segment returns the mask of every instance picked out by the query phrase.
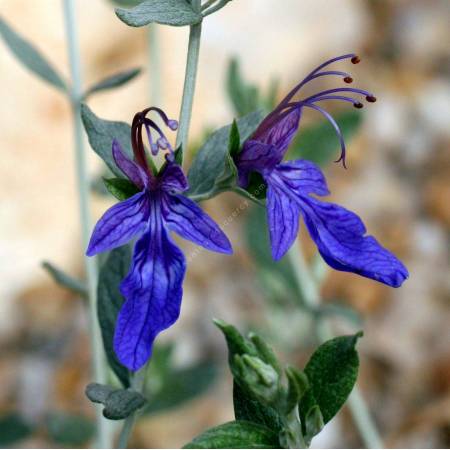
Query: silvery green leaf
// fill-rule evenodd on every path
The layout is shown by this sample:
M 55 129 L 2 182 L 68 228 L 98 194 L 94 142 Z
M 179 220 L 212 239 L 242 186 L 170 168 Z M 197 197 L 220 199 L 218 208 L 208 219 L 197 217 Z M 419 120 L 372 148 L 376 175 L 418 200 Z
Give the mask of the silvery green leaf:
M 104 404 L 109 396 L 115 389 L 108 385 L 103 385 L 99 383 L 91 383 L 85 388 L 85 393 L 91 402 Z
M 324 422 L 322 414 L 318 405 L 315 405 L 310 409 L 306 415 L 305 424 L 305 442 L 310 443 L 313 437 L 317 435 L 324 427 Z
M 93 150 L 102 158 L 113 174 L 122 179 L 124 175 L 116 165 L 112 153 L 112 143 L 113 139 L 118 140 L 125 154 L 131 159 L 133 158 L 131 146 L 131 128 L 127 123 L 104 120 L 95 115 L 92 111 L 86 104 L 81 104 L 81 115 L 84 127 L 88 136 L 89 142 Z
M 128 369 L 119 362 L 115 354 L 113 346 L 113 340 L 115 325 L 118 313 L 124 300 L 119 290 L 119 285 L 128 272 L 131 258 L 131 249 L 126 245 L 110 251 L 106 260 L 100 270 L 98 284 L 98 297 L 97 312 L 103 340 L 103 344 L 109 365 L 122 383 L 126 387 L 130 386 L 129 373 Z
M 105 406 L 103 413 L 104 417 L 111 420 L 121 420 L 126 418 L 136 411 L 144 406 L 146 402 L 146 400 L 139 392 L 128 389 L 120 389 L 112 392 L 107 398 L 104 404 Z
M 358 333 L 354 335 L 343 336 L 332 339 L 319 346 L 310 359 L 305 367 L 304 371 L 309 381 L 310 387 L 306 392 L 300 402 L 300 413 L 303 425 L 306 423 L 306 416 L 316 404 L 319 408 L 325 424 L 332 419 L 344 404 L 351 392 L 355 384 L 357 377 L 359 365 L 359 360 L 357 352 L 355 348 L 357 341 L 362 335 L 362 333 Z
M 279 448 L 279 443 L 277 435 L 271 430 L 261 425 L 246 421 L 236 421 L 226 423 L 210 429 L 194 439 L 182 448 L 200 449 L 237 448 L 259 449 L 264 448 Z
M 286 368 L 286 376 L 288 380 L 288 389 L 286 393 L 286 401 L 284 407 L 286 414 L 289 414 L 293 409 L 297 407 L 300 400 L 305 393 L 309 387 L 309 383 L 307 377 L 304 373 L 297 369 L 291 366 Z
M 137 27 L 148 25 L 150 23 L 157 23 L 166 25 L 179 26 L 192 25 L 198 23 L 202 20 L 201 14 L 195 12 L 190 4 L 185 0 L 147 0 L 130 9 L 116 9 L 116 14 L 120 20 L 130 26 Z
M 105 185 L 108 191 L 116 198 L 120 201 L 125 200 L 129 198 L 139 192 L 139 190 L 132 182 L 127 179 L 121 178 L 113 178 L 111 179 L 103 179 Z
M 93 403 L 100 403 L 104 405 L 103 416 L 111 420 L 120 420 L 124 419 L 145 405 L 146 400 L 141 393 L 131 389 L 115 389 L 110 386 L 97 383 L 91 383 L 86 387 L 85 394 Z
M 43 262 L 42 266 L 50 275 L 56 283 L 79 295 L 83 297 L 87 297 L 87 288 L 83 282 L 67 274 L 52 264 L 48 262 Z
M 66 84 L 61 77 L 44 57 L 36 48 L 17 33 L 0 17 L 0 33 L 9 48 L 22 64 L 45 81 L 51 84 L 61 91 L 67 92 L 68 90 Z
M 136 77 L 141 73 L 142 69 L 140 68 L 133 68 L 113 75 L 105 78 L 92 86 L 88 89 L 84 95 L 84 99 L 88 97 L 95 93 L 102 91 L 111 89 L 122 86 Z
M 231 125 L 229 125 L 219 129 L 209 136 L 205 143 L 197 153 L 188 173 L 188 179 L 190 188 L 188 192 L 188 196 L 206 198 L 220 192 L 234 187 L 232 183 L 236 174 L 236 169 L 229 153 L 229 141 Z M 240 141 L 243 142 L 253 133 L 263 118 L 263 113 L 260 111 L 256 111 L 245 116 L 237 121 L 237 125 L 240 137 Z

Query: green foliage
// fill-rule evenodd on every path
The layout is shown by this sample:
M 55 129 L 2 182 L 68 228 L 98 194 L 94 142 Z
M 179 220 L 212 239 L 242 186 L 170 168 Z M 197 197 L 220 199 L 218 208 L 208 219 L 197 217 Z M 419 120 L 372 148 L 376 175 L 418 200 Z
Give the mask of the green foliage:
M 234 412 L 236 420 L 243 420 L 252 422 L 266 427 L 277 433 L 281 431 L 282 427 L 282 420 L 278 412 L 271 406 L 262 404 L 254 395 L 234 381 L 233 386 L 233 400 Z
M 233 120 L 230 130 L 229 141 L 229 155 L 233 158 L 238 154 L 241 149 L 240 136 L 238 126 L 236 120 Z
M 319 165 L 324 166 L 334 160 L 337 160 L 340 154 L 339 140 L 332 125 L 326 121 L 322 121 L 304 128 L 301 127 L 293 142 L 290 146 L 286 158 L 289 159 L 296 159 L 300 158 L 312 161 Z M 360 128 L 362 121 L 362 117 L 361 113 L 352 109 L 333 115 L 340 127 L 347 145 Z
M 326 342 L 319 347 L 314 353 L 305 368 L 305 372 L 310 382 L 310 387 L 300 405 L 301 416 L 303 421 L 310 409 L 316 405 L 320 408 L 323 418 L 325 424 L 333 418 L 343 405 L 350 394 L 353 388 L 357 378 L 359 363 L 358 355 L 355 348 L 358 338 L 362 336 L 361 332 L 354 335 L 337 337 Z
M 243 116 L 261 108 L 266 110 L 270 110 L 275 106 L 275 102 L 277 89 L 277 83 L 272 83 L 268 92 L 265 96 L 261 94 L 259 88 L 255 85 L 246 81 L 242 75 L 239 62 L 237 58 L 232 58 L 229 62 L 227 70 L 226 83 L 226 92 L 233 108 L 234 113 L 239 117 Z
M 131 159 L 133 158 L 130 136 L 131 134 L 131 128 L 127 123 L 104 120 L 95 115 L 86 104 L 82 104 L 81 109 L 81 115 L 84 127 L 88 136 L 89 142 L 92 148 L 103 160 L 114 175 L 123 179 L 123 174 L 120 169 L 116 166 L 112 153 L 112 145 L 113 139 L 118 140 L 125 154 Z
M 46 419 L 47 431 L 51 439 L 57 444 L 61 446 L 75 447 L 79 447 L 85 444 L 93 437 L 95 430 L 95 425 L 91 420 L 83 416 L 74 414 L 70 414 L 58 411 L 50 414 Z
M 112 420 L 121 420 L 126 418 L 142 407 L 146 404 L 146 400 L 143 395 L 136 391 L 131 389 L 114 389 L 110 386 L 102 385 L 98 383 L 91 383 L 86 388 L 85 392 L 87 397 L 94 403 L 100 403 L 104 405 L 103 414 L 105 418 Z
M 106 260 L 100 270 L 98 284 L 98 297 L 97 312 L 103 340 L 104 347 L 108 362 L 110 366 L 125 388 L 130 385 L 129 370 L 118 361 L 113 348 L 113 341 L 115 325 L 118 313 L 124 300 L 119 290 L 119 285 L 128 272 L 131 258 L 131 252 L 129 246 L 125 245 L 110 252 Z
M 232 189 L 235 185 L 236 169 L 229 153 L 229 141 L 232 125 L 228 125 L 214 132 L 206 141 L 196 155 L 188 173 L 188 177 L 190 188 L 188 192 L 188 196 L 207 198 L 211 197 L 223 191 Z M 241 142 L 245 141 L 256 128 L 262 119 L 262 112 L 258 111 L 247 115 L 237 121 L 237 125 Z
M 189 449 L 207 449 L 230 448 L 236 449 L 241 448 L 257 449 L 266 448 L 279 448 L 277 434 L 265 427 L 251 422 L 238 420 L 240 421 L 229 422 L 208 430 L 183 447 Z
M 113 75 L 106 78 L 96 83 L 88 89 L 84 95 L 84 98 L 87 98 L 93 94 L 102 91 L 116 88 L 121 86 L 127 83 L 136 77 L 141 73 L 141 68 L 133 68 Z
M 83 282 L 69 275 L 49 262 L 43 262 L 42 266 L 49 274 L 56 283 L 69 290 L 85 298 L 87 297 L 87 288 Z
M 132 182 L 127 179 L 123 178 L 113 178 L 109 179 L 103 179 L 105 185 L 108 191 L 117 199 L 121 201 L 129 198 L 139 192 L 139 190 Z
M 33 431 L 32 427 L 19 413 L 11 412 L 0 416 L 0 446 L 6 448 L 19 441 L 25 439 L 30 436 Z
M 189 3 L 185 0 L 146 0 L 131 9 L 116 9 L 116 14 L 118 18 L 126 24 L 133 27 L 139 27 L 147 25 L 150 23 L 156 23 L 174 26 L 181 26 L 192 25 L 198 23 L 202 20 L 202 15 L 195 11 Z
M 290 448 L 304 448 L 310 444 L 311 440 L 338 411 L 345 402 L 355 383 L 358 370 L 358 357 L 354 346 L 360 334 L 332 339 L 319 347 L 313 355 L 303 371 L 291 366 L 286 367 L 283 371 L 273 351 L 260 336 L 250 334 L 248 339 L 243 337 L 235 327 L 222 321 L 215 320 L 216 324 L 225 335 L 229 353 L 229 363 L 234 381 L 233 397 L 236 420 L 249 422 L 272 431 L 279 438 L 277 447 Z M 208 431 L 206 435 L 212 444 L 221 436 L 219 427 Z M 194 444 L 198 440 L 194 440 L 190 445 Z
M 110 0 L 111 2 L 117 6 L 125 8 L 131 8 L 136 6 L 144 1 L 145 0 Z
M 8 47 L 21 63 L 40 78 L 49 83 L 58 89 L 64 92 L 68 91 L 67 85 L 56 71 L 44 57 L 31 43 L 27 41 L 17 33 L 0 17 L 0 33 Z

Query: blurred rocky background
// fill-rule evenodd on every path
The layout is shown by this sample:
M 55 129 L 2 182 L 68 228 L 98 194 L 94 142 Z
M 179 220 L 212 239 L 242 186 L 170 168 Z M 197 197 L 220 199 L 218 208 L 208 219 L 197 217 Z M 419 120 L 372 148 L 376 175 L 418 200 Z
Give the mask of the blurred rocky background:
M 405 261 L 411 276 L 401 289 L 393 290 L 354 275 L 328 271 L 322 291 L 325 300 L 340 309 L 336 332 L 362 327 L 360 386 L 388 447 L 443 448 L 450 446 L 450 232 L 450 163 L 449 4 L 448 0 L 236 0 L 205 21 L 192 128 L 192 142 L 200 142 L 205 132 L 232 120 L 234 113 L 225 88 L 229 58 L 237 56 L 246 79 L 266 90 L 277 78 L 280 96 L 323 59 L 349 52 L 359 53 L 363 63 L 351 67 L 356 83 L 375 92 L 379 101 L 364 110 L 362 125 L 349 145 L 348 171 L 331 162 L 326 169 L 333 198 L 362 216 L 370 232 Z M 82 391 L 90 379 L 87 315 L 81 298 L 57 286 L 40 266 L 47 259 L 74 276 L 83 277 L 69 105 L 60 94 L 28 73 L 0 42 L 1 245 L 0 250 L 0 446 L 31 447 L 88 446 L 93 410 Z M 154 380 L 167 381 L 167 364 L 176 372 L 180 393 L 171 409 L 174 393 L 159 392 L 160 407 L 154 407 L 138 424 L 130 445 L 137 447 L 179 447 L 206 428 L 232 419 L 231 385 L 223 339 L 210 318 L 220 317 L 244 329 L 257 328 L 271 340 L 277 353 L 300 363 L 311 353 L 311 327 L 305 315 L 285 299 L 287 286 L 276 286 L 271 270 L 261 270 L 251 253 L 251 238 L 262 234 L 266 222 L 250 219 L 254 211 L 233 194 L 226 194 L 204 204 L 210 213 L 224 228 L 234 244 L 235 255 L 227 258 L 204 251 L 193 257 L 188 270 L 181 317 L 177 325 L 163 335 L 161 357 L 155 363 Z M 108 75 L 138 65 L 146 70 L 139 78 L 117 91 L 100 94 L 89 103 L 101 118 L 129 121 L 134 112 L 148 105 L 155 82 L 148 70 L 148 32 L 144 29 L 131 29 L 115 18 L 112 4 L 106 0 L 78 0 L 77 8 L 86 86 Z M 0 0 L 0 14 L 19 32 L 36 45 L 60 71 L 69 76 L 61 3 L 56 0 Z M 176 117 L 180 104 L 188 29 L 157 27 L 161 65 L 159 101 L 171 117 Z M 346 409 L 318 437 L 313 446 L 339 448 L 363 445 Z M 94 193 L 92 197 L 94 217 L 98 217 L 113 200 Z M 88 152 L 92 179 L 101 174 L 101 164 L 93 152 Z M 304 120 L 313 123 L 321 118 L 309 113 Z M 183 242 L 187 255 L 195 248 Z M 276 294 L 266 297 L 269 284 Z M 168 345 L 174 345 L 170 359 Z

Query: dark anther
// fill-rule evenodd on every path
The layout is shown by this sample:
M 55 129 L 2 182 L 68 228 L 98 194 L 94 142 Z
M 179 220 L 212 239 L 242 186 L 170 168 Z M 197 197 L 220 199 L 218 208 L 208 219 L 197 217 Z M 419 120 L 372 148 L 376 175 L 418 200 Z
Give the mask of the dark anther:
M 369 95 L 371 96 L 366 96 L 366 100 L 371 103 L 377 102 L 375 101 L 377 100 L 375 96 Z
M 353 78 L 349 76 L 346 76 L 343 80 L 344 82 L 349 84 L 353 82 Z
M 354 64 L 358 64 L 360 62 L 360 58 L 357 56 L 355 56 L 351 58 L 351 62 Z
M 363 104 L 359 102 L 356 102 L 352 105 L 356 108 L 359 109 L 363 108 Z

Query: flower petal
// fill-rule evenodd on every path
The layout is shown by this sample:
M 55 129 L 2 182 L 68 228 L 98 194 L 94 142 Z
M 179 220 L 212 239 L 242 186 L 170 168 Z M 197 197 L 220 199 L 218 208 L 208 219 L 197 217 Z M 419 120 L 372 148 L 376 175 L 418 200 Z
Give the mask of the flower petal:
M 274 182 L 270 178 L 266 180 L 268 185 L 267 194 L 267 215 L 272 252 L 272 256 L 274 260 L 278 260 L 282 258 L 286 252 L 290 247 L 298 234 L 300 210 L 299 205 L 292 199 Z
M 251 138 L 253 139 L 268 144 L 274 145 L 276 147 L 278 156 L 280 162 L 283 157 L 285 152 L 290 144 L 298 129 L 301 116 L 301 107 L 297 107 L 286 114 L 282 112 L 280 113 L 271 114 L 265 118 Z
M 204 212 L 196 203 L 182 195 L 165 195 L 163 205 L 163 212 L 167 226 L 182 237 L 204 247 L 206 249 L 222 253 L 231 254 L 233 250 L 228 239 L 211 217 Z
M 144 170 L 137 164 L 133 161 L 128 158 L 123 152 L 119 142 L 114 138 L 112 145 L 112 153 L 116 164 L 127 177 L 131 181 L 138 187 L 141 189 L 148 184 L 148 177 Z
M 307 160 L 297 160 L 293 161 L 287 161 L 281 164 L 279 164 L 271 175 L 277 177 L 281 178 L 287 188 L 299 195 L 314 194 L 321 196 L 328 195 L 329 191 L 327 185 L 326 180 L 320 168 L 315 164 Z
M 149 214 L 149 207 L 148 196 L 145 191 L 138 193 L 126 200 L 118 203 L 107 210 L 97 223 L 92 234 L 86 254 L 90 256 L 118 247 L 128 242 L 135 236 L 143 232 L 147 226 L 147 222 Z
M 326 262 L 337 270 L 352 272 L 378 281 L 393 287 L 399 287 L 409 275 L 408 271 L 401 261 L 393 254 L 381 246 L 373 236 L 364 236 L 366 229 L 360 218 L 354 213 L 336 204 L 328 203 L 309 197 L 304 197 L 302 203 L 302 214 L 310 234 Z
M 169 192 L 183 192 L 187 190 L 189 186 L 186 177 L 183 172 L 182 168 L 177 164 L 172 162 L 168 162 L 163 172 L 160 176 L 160 181 L 162 189 Z
M 119 313 L 117 321 L 114 339 L 114 348 L 119 361 L 131 370 L 136 371 L 144 365 L 151 356 L 153 343 L 158 334 L 172 325 L 179 317 L 182 295 L 182 284 L 186 268 L 185 259 L 179 248 L 175 245 L 162 225 L 161 216 L 152 222 L 151 229 L 140 238 L 135 247 L 131 269 L 127 276 L 122 282 L 120 288 L 122 294 L 126 300 Z
M 273 169 L 280 161 L 279 156 L 277 153 L 277 149 L 272 145 L 253 140 L 249 140 L 244 143 L 242 150 L 238 155 L 236 161 L 236 165 L 238 169 L 239 185 L 244 188 L 248 186 L 248 179 L 250 172 L 255 171 L 262 172 Z

